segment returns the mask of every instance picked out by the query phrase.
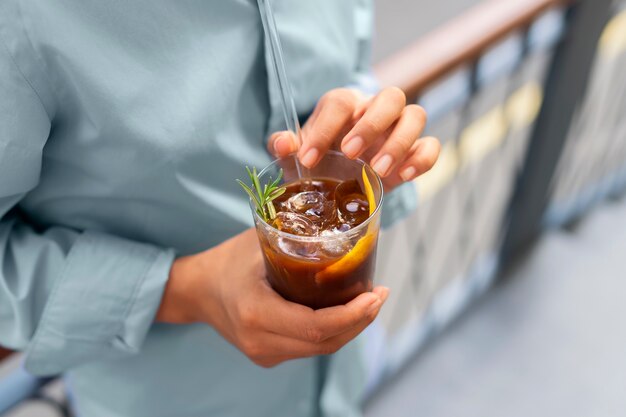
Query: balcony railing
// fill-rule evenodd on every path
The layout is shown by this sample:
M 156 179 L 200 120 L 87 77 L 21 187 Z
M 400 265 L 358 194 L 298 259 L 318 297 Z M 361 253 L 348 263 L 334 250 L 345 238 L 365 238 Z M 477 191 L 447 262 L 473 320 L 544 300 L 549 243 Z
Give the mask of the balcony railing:
M 378 65 L 375 71 L 382 84 L 397 86 L 403 89 L 409 98 L 417 99 L 420 93 L 458 68 L 478 60 L 487 50 L 513 33 L 525 30 L 541 15 L 551 8 L 570 3 L 566 0 L 489 0 L 481 3 L 467 12 L 449 22 Z
M 486 0 L 376 66 L 375 71 L 382 85 L 396 85 L 403 89 L 411 101 L 422 104 L 431 116 L 427 132 L 442 140 L 442 155 L 433 170 L 415 181 L 421 203 L 413 214 L 383 234 L 377 275 L 394 290 L 388 303 L 372 330 L 370 355 L 364 364 L 369 376 L 368 387 L 372 389 L 403 366 L 424 342 L 458 315 L 494 281 L 503 259 L 503 247 L 519 248 L 519 243 L 537 235 L 551 194 L 550 187 L 577 105 L 584 95 L 599 36 L 609 17 L 610 0 Z

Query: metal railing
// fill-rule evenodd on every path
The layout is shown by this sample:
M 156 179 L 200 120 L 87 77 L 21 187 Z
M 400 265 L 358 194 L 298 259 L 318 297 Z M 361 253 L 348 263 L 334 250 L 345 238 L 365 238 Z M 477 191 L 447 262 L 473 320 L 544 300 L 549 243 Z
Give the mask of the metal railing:
M 577 219 L 597 202 L 611 196 L 620 194 L 626 187 L 626 99 L 626 79 L 623 75 L 626 70 L 626 1 L 619 1 L 613 6 L 616 12 L 602 33 L 589 87 L 589 91 L 579 109 L 569 131 L 566 144 L 561 155 L 551 190 L 550 199 L 544 220 L 546 225 L 552 227 L 564 225 Z
M 533 243 L 544 228 L 546 212 L 550 204 L 558 164 L 569 142 L 568 134 L 573 125 L 575 117 L 587 94 L 592 74 L 593 65 L 596 60 L 600 37 L 610 18 L 613 11 L 613 0 L 582 0 L 575 3 L 568 15 L 569 25 L 565 40 L 556 51 L 554 61 L 550 71 L 546 86 L 546 99 L 535 128 L 526 159 L 523 175 L 520 179 L 512 205 L 511 220 L 504 249 L 507 258 L 512 258 L 517 251 L 527 248 Z
M 490 48 L 514 32 L 526 30 L 535 20 L 549 9 L 570 2 L 563 0 L 489 0 L 483 2 L 429 34 L 418 40 L 408 47 L 377 65 L 375 72 L 382 85 L 389 85 L 401 87 L 410 99 L 416 100 L 423 91 L 458 68 L 476 61 Z
M 503 247 L 512 255 L 534 240 L 541 231 L 553 191 L 556 167 L 566 146 L 568 132 L 578 106 L 584 97 L 600 34 L 608 20 L 611 9 L 609 0 L 560 1 L 556 0 L 486 0 L 378 65 L 375 70 L 382 84 L 400 86 L 411 100 L 424 106 L 431 117 L 426 131 L 442 140 L 442 155 L 433 170 L 415 181 L 421 203 L 413 214 L 381 235 L 378 275 L 394 290 L 380 318 L 369 331 L 370 354 L 364 364 L 369 376 L 368 387 L 371 391 L 383 380 L 400 369 L 422 344 L 462 312 L 464 308 L 486 290 L 495 279 L 503 261 Z

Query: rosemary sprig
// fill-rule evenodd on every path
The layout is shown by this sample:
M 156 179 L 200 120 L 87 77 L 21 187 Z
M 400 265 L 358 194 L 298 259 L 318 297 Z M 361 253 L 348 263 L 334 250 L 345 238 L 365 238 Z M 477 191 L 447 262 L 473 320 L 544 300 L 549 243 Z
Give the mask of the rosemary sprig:
M 276 218 L 276 211 L 272 201 L 284 194 L 287 188 L 283 186 L 278 187 L 283 175 L 283 171 L 281 168 L 277 177 L 274 181 L 270 176 L 270 182 L 261 187 L 256 168 L 254 166 L 251 172 L 248 166 L 246 169 L 252 185 L 252 188 L 239 179 L 236 180 L 242 187 L 250 197 L 255 204 L 257 214 L 267 222 Z

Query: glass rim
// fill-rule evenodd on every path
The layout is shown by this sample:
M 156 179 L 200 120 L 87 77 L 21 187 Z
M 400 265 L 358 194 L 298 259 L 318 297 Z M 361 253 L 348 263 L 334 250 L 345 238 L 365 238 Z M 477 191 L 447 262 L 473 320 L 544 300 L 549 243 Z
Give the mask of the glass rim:
M 344 232 L 340 232 L 329 236 L 306 236 L 298 235 L 282 231 L 268 224 L 257 212 L 251 198 L 249 198 L 249 204 L 256 222 L 257 221 L 266 228 L 271 230 L 280 236 L 293 240 L 308 242 L 328 241 L 329 240 L 343 238 L 357 234 L 367 227 L 371 222 L 379 213 L 382 207 L 384 199 L 384 189 L 382 181 L 380 177 L 366 162 L 359 158 L 355 159 L 351 159 L 341 152 L 328 149 L 327 154 L 342 157 L 348 161 L 357 163 L 368 168 L 374 175 L 380 189 L 380 199 L 374 211 L 365 221 L 354 228 Z M 259 178 L 263 176 L 270 169 L 280 161 L 295 157 L 296 153 L 292 153 L 285 157 L 276 159 L 264 168 L 258 174 Z

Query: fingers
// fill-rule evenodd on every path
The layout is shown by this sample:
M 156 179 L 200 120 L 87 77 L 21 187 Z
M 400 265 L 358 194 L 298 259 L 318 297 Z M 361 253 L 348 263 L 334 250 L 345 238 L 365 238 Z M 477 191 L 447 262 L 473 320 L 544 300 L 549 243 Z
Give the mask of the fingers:
M 296 152 L 298 149 L 298 140 L 293 132 L 287 131 L 281 131 L 275 133 L 271 135 L 267 145 L 268 150 L 271 154 L 277 158 L 282 158 L 287 156 L 292 153 Z
M 271 355 L 258 357 L 253 361 L 261 366 L 267 367 L 271 367 L 289 360 L 324 355 L 334 354 L 360 334 L 360 333 L 374 321 L 378 314 L 379 310 L 370 314 L 356 326 L 344 333 L 319 343 L 306 342 L 277 335 L 272 335 L 268 342 L 268 351 L 275 352 Z
M 303 144 L 298 153 L 298 157 L 302 164 L 309 168 L 315 166 L 332 145 L 334 141 L 344 133 L 346 127 L 352 120 L 359 103 L 359 98 L 352 90 L 346 89 L 337 89 L 331 91 L 324 96 L 320 101 L 317 108 L 317 113 L 312 116 L 305 129 L 303 129 Z
M 355 327 L 370 314 L 379 310 L 382 305 L 384 296 L 389 291 L 385 289 L 380 289 L 375 292 L 367 292 L 360 295 L 347 304 L 318 310 L 313 310 L 304 306 L 286 301 L 276 293 L 273 300 L 267 300 L 268 304 L 263 314 L 259 314 L 262 326 L 272 332 L 300 340 L 313 343 L 319 343 L 345 332 Z
M 415 143 L 423 132 L 426 122 L 426 115 L 423 109 L 416 105 L 408 105 L 402 112 L 402 114 L 382 147 L 372 159 L 371 164 L 372 168 L 383 178 L 387 177 L 391 173 L 403 162 L 405 161 Z
M 334 337 L 318 343 L 300 340 L 277 334 L 271 333 L 267 333 L 256 338 L 254 342 L 242 343 L 242 351 L 254 362 L 262 366 L 273 366 L 287 360 L 316 356 L 333 354 L 363 331 L 366 327 L 374 321 L 378 314 L 379 309 L 372 312 L 356 326 L 341 334 Z
M 380 307 L 387 299 L 389 292 L 387 288 L 379 287 L 375 290 L 381 298 L 381 303 L 377 309 L 370 312 L 356 325 L 345 332 L 320 342 L 313 342 L 300 340 L 277 334 L 266 334 L 261 338 L 257 338 L 254 343 L 243 347 L 244 353 L 252 359 L 256 364 L 266 367 L 271 367 L 288 360 L 313 356 L 333 354 L 357 336 L 368 326 L 374 321 L 380 311 Z
M 441 148 L 440 142 L 435 137 L 426 137 L 417 141 L 416 145 L 407 158 L 402 164 L 398 170 L 400 177 L 405 181 L 410 181 L 430 170 L 437 161 Z
M 378 288 L 371 293 L 362 294 L 347 304 L 318 310 L 315 313 L 318 319 L 311 323 L 311 327 L 307 333 L 307 339 L 314 342 L 321 342 L 342 334 L 358 327 L 373 314 L 376 315 L 386 299 L 389 290 L 385 288 Z M 374 302 L 370 302 L 373 298 Z
M 402 90 L 391 86 L 372 98 L 367 98 L 349 89 L 336 89 L 326 94 L 319 102 L 302 132 L 303 143 L 300 149 L 298 140 L 292 132 L 280 132 L 271 136 L 268 145 L 270 152 L 278 157 L 283 157 L 297 151 L 301 163 L 310 168 L 316 165 L 338 138 L 343 137 L 340 148 L 348 158 L 363 157 L 369 159 L 371 167 L 384 179 L 385 189 L 391 189 L 405 181 L 409 181 L 426 172 L 433 166 L 438 156 L 440 148 L 438 141 L 433 138 L 419 139 L 425 128 L 427 117 L 423 108 L 414 104 L 406 105 L 406 98 Z
M 353 159 L 358 157 L 389 129 L 394 125 L 402 113 L 406 103 L 406 96 L 399 88 L 391 87 L 380 92 L 374 99 L 367 110 L 353 128 L 346 136 L 342 142 L 341 149 L 348 157 Z

